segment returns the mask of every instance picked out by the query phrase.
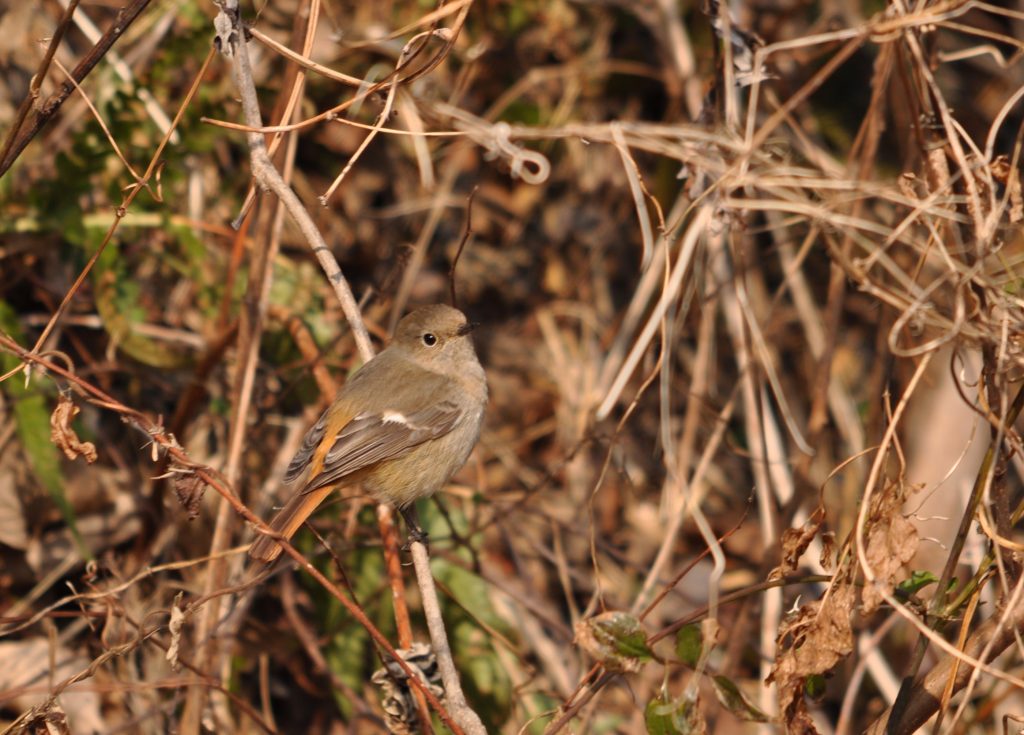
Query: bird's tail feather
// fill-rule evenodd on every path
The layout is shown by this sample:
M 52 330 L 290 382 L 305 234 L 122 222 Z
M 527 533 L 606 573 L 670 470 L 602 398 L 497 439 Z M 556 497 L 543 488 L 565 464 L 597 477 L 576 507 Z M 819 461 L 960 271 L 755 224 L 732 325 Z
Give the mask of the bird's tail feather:
M 333 490 L 334 485 L 310 491 L 296 493 L 274 517 L 269 524 L 272 530 L 289 540 L 304 522 Z M 252 559 L 265 563 L 273 562 L 282 553 L 282 548 L 272 536 L 260 535 L 252 544 L 248 553 Z

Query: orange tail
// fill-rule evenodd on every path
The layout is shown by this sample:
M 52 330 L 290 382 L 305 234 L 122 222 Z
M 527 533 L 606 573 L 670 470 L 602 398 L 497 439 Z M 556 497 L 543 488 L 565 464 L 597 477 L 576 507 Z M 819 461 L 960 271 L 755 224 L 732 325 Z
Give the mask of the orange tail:
M 290 539 L 304 522 L 333 490 L 335 486 L 332 485 L 312 491 L 296 493 L 269 523 L 271 529 L 280 534 L 286 539 Z M 254 560 L 265 563 L 273 562 L 282 553 L 282 548 L 273 537 L 260 534 L 250 547 L 248 554 Z

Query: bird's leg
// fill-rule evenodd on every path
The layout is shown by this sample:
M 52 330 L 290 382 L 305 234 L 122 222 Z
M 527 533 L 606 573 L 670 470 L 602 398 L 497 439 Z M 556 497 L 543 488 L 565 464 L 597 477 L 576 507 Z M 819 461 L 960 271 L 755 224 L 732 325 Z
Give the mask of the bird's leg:
M 399 508 L 399 511 L 405 520 L 409 534 L 409 543 L 418 542 L 428 545 L 428 534 L 421 528 L 415 502 L 412 502 Z

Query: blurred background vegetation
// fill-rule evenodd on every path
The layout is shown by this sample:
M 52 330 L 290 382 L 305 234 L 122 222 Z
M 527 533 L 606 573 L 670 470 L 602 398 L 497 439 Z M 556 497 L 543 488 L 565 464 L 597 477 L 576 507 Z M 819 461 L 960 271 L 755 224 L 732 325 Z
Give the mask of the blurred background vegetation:
M 1021 352 L 1021 56 L 1024 10 L 977 3 L 779 2 L 703 6 L 687 0 L 482 0 L 454 3 L 276 0 L 243 6 L 264 124 L 307 121 L 346 102 L 346 108 L 281 135 L 273 156 L 341 265 L 378 347 L 405 309 L 450 298 L 452 263 L 458 305 L 482 325 L 474 335 L 492 392 L 481 444 L 445 493 L 421 506 L 456 662 L 469 698 L 491 732 L 861 732 L 877 726 L 899 693 L 919 703 L 935 670 L 944 732 L 995 732 L 1024 713 L 1022 647 L 1007 634 L 1021 625 L 1021 460 L 1016 430 Z M 14 732 L 387 732 L 379 689 L 370 679 L 383 660 L 364 629 L 322 587 L 288 563 L 242 603 L 207 600 L 237 581 L 252 530 L 193 474 L 199 464 L 217 470 L 255 515 L 268 518 L 296 442 L 359 359 L 348 323 L 307 242 L 270 193 L 254 194 L 245 132 L 216 124 L 243 122 L 230 60 L 212 51 L 214 3 L 175 0 L 124 3 L 138 12 L 78 88 L 61 88 L 123 8 L 117 0 L 84 2 L 63 22 L 67 0 L 4 1 L 0 17 L 0 370 L 0 723 Z M 350 488 L 317 515 L 295 543 L 398 646 L 392 591 L 373 505 Z M 941 673 L 956 657 L 918 637 L 924 628 L 995 664 L 964 692 L 969 668 Z M 19 115 L 57 28 L 66 30 L 24 116 Z M 301 68 L 266 38 L 356 82 Z M 157 448 L 152 425 L 174 437 L 192 464 Z M 406 589 L 416 639 L 426 640 L 413 584 Z M 24 349 L 78 377 L 27 365 Z M 209 630 L 234 603 L 244 613 Z

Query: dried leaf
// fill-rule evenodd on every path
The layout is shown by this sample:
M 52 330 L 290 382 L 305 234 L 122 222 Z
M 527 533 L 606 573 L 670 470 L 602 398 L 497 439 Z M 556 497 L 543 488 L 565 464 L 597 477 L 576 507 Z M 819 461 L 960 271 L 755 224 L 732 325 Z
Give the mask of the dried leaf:
M 55 447 L 48 434 L 50 416 L 48 407 L 49 397 L 45 395 L 43 386 L 37 384 L 31 387 L 17 380 L 6 380 L 0 387 L 13 401 L 13 416 L 20 440 L 32 472 L 57 505 L 83 557 L 89 558 L 90 554 L 78 531 L 76 515 L 66 495 L 67 485 Z M 0 300 L 0 329 L 21 340 L 20 324 L 13 309 L 4 302 Z M 0 353 L 0 366 L 4 371 L 12 369 L 19 363 L 14 357 L 5 353 Z
M 185 620 L 185 616 L 181 608 L 181 601 L 184 593 L 180 592 L 175 597 L 173 604 L 170 611 L 170 619 L 168 625 L 168 630 L 171 636 L 171 640 L 165 657 L 173 671 L 177 671 L 180 669 L 179 656 L 179 650 L 181 639 L 181 635 Z
M 50 417 L 51 433 L 51 440 L 58 448 L 62 450 L 68 459 L 73 460 L 81 456 L 85 457 L 86 461 L 91 464 L 97 460 L 97 452 L 94 444 L 90 442 L 82 442 L 72 427 L 71 422 L 80 411 L 68 395 L 60 392 L 58 402 Z
M 815 510 L 799 529 L 788 528 L 782 535 L 782 563 L 770 573 L 769 579 L 775 579 L 783 577 L 796 571 L 799 565 L 800 559 L 821 528 L 824 518 L 824 509 L 821 505 Z
M 187 512 L 189 520 L 193 520 L 199 516 L 201 502 L 205 492 L 206 485 L 197 475 L 190 473 L 175 473 L 173 483 L 174 490 L 177 498 Z
M 822 549 L 819 561 L 820 565 L 827 571 L 833 571 L 837 562 L 837 547 L 834 532 L 829 531 L 821 534 L 822 545 Z
M 837 582 L 822 600 L 806 604 L 786 620 L 780 628 L 776 661 L 767 681 L 777 683 L 779 708 L 787 733 L 816 733 L 804 701 L 805 682 L 808 677 L 828 672 L 854 649 L 851 619 L 856 600 L 856 589 L 848 582 Z
M 872 496 L 865 534 L 866 562 L 877 577 L 876 584 L 889 589 L 894 587 L 898 578 L 903 576 L 903 567 L 912 560 L 918 548 L 918 534 L 916 528 L 902 515 L 902 508 L 908 494 L 904 485 L 892 484 L 883 491 Z M 875 586 L 865 585 L 862 595 L 862 612 L 867 615 L 875 611 L 883 602 L 882 595 Z
M 1009 180 L 1007 184 L 1009 199 L 1011 205 L 1008 213 L 1008 217 L 1011 223 L 1018 223 L 1024 220 L 1024 196 L 1022 196 L 1020 174 L 1019 169 L 1015 168 L 1011 171 Z
M 990 172 L 995 180 L 1004 186 L 1008 184 L 1013 171 L 1012 165 L 1008 156 L 1004 154 L 995 157 L 989 165 Z
M 398 735 L 416 733 L 421 731 L 415 698 L 405 670 L 393 660 L 388 660 L 383 668 L 379 669 L 372 674 L 371 681 L 380 689 L 381 701 L 389 731 Z M 440 699 L 445 696 L 435 655 L 431 647 L 421 642 L 415 642 L 410 649 L 398 649 L 397 652 L 432 693 Z
M 897 186 L 902 194 L 909 199 L 914 200 L 920 198 L 914 186 L 920 182 L 913 172 L 903 172 L 897 179 Z
M 1019 169 L 1012 165 L 1009 158 L 1005 154 L 996 157 L 990 165 L 990 170 L 994 179 L 1006 187 L 1010 206 L 1008 213 L 1008 218 L 1011 223 L 1017 223 L 1024 219 L 1024 199 L 1022 195 Z

